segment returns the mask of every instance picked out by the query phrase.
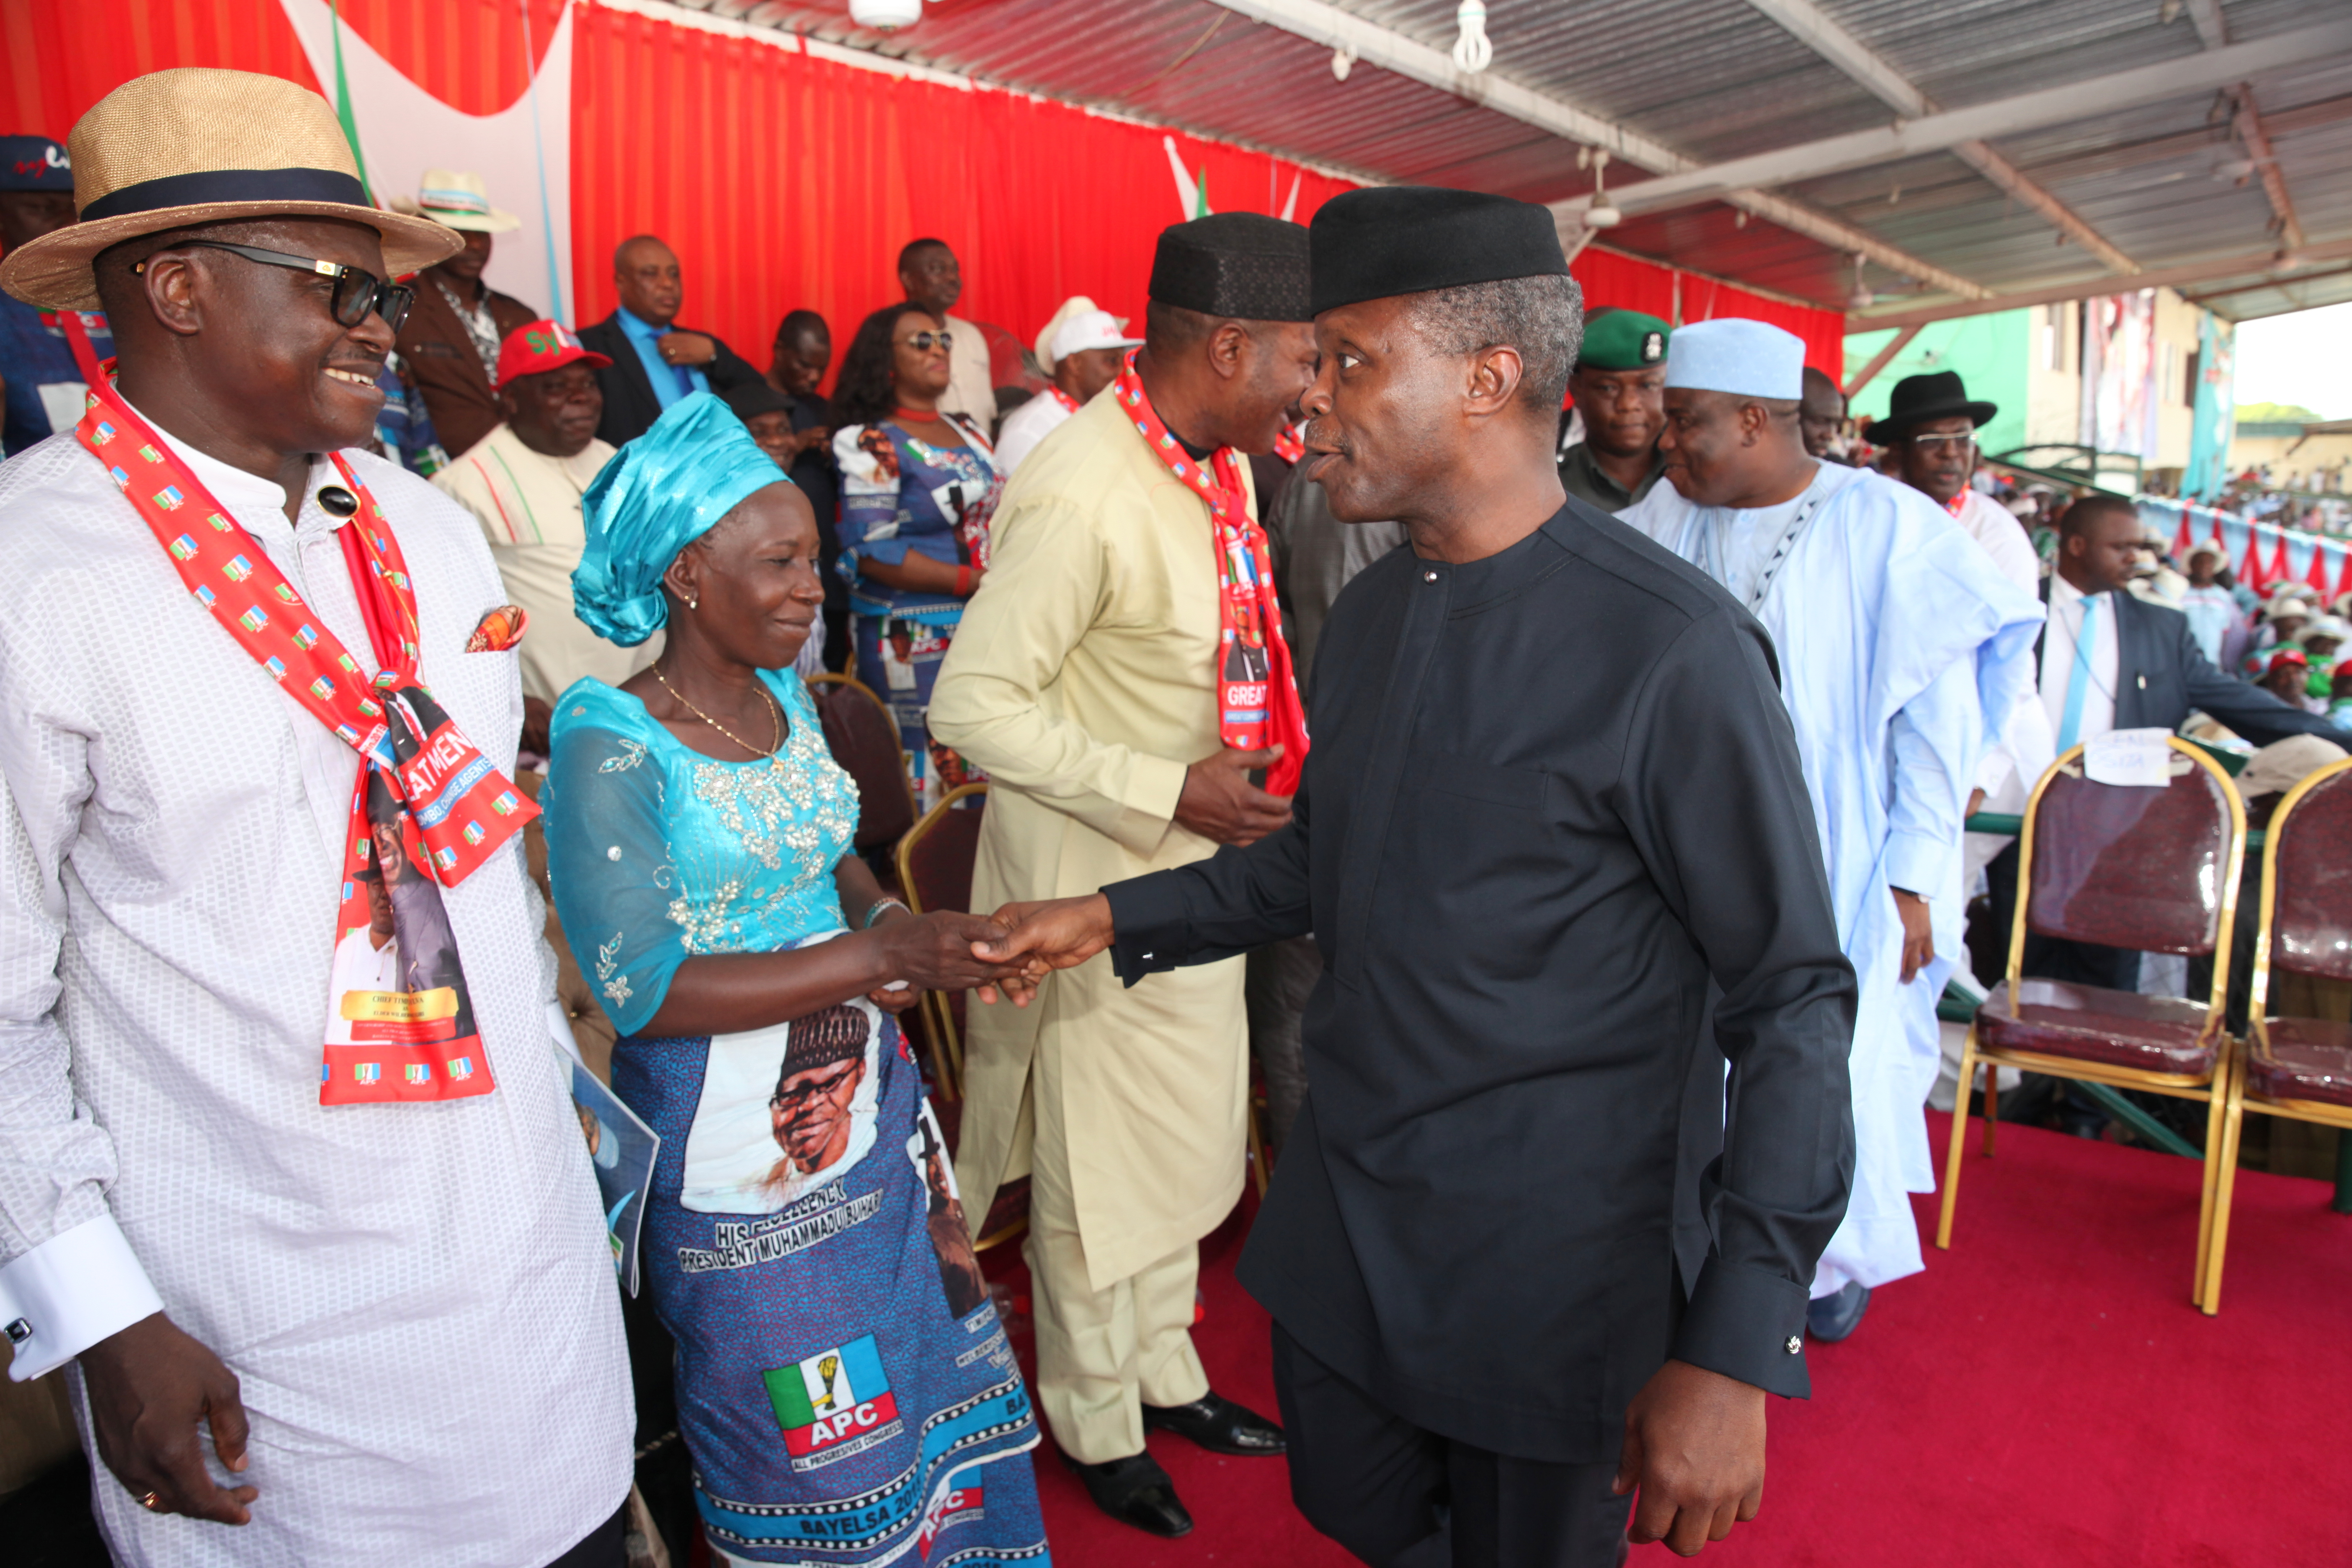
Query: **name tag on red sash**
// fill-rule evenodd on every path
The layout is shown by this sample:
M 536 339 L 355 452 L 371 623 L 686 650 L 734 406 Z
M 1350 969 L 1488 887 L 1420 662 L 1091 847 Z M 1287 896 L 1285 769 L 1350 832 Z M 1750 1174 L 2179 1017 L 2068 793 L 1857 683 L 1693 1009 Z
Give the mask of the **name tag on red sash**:
M 1192 458 L 1156 413 L 1137 373 L 1131 352 L 1113 390 L 1138 429 L 1172 475 L 1201 497 L 1209 510 L 1217 552 L 1220 630 L 1217 678 L 1221 742 L 1234 750 L 1257 751 L 1279 743 L 1286 751 L 1266 779 L 1269 793 L 1286 797 L 1296 793 L 1310 743 L 1280 613 L 1265 533 L 1251 513 L 1236 453 L 1219 447 L 1205 464 Z
M 418 681 L 416 600 L 397 542 L 379 505 L 340 455 L 331 458 L 357 508 L 338 532 L 375 656 L 364 666 L 326 628 L 266 552 L 101 377 L 76 433 L 155 534 L 191 594 L 283 689 L 362 758 L 346 846 L 320 1083 L 321 1104 L 443 1100 L 486 1094 L 495 1088 L 440 890 L 461 883 L 538 812 L 464 735 Z

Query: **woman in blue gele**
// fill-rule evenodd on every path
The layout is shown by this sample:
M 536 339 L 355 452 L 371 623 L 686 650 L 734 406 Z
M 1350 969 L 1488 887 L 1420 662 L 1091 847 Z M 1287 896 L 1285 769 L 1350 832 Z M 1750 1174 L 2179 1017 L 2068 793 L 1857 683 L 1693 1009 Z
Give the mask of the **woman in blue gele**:
M 940 1131 L 895 1019 L 925 987 L 981 987 L 1005 973 L 971 954 L 993 924 L 968 914 L 910 915 L 852 851 L 857 792 L 828 754 L 814 704 L 789 668 L 822 608 L 817 532 L 809 505 L 719 400 L 702 394 L 677 402 L 604 468 L 583 498 L 589 544 L 573 581 L 579 616 L 602 636 L 627 647 L 667 626 L 663 658 L 619 688 L 583 679 L 557 702 L 546 808 L 551 887 L 568 941 L 620 1033 L 613 1088 L 663 1139 L 645 1224 L 646 1279 L 677 1347 L 677 1398 L 706 1534 L 720 1563 L 1031 1564 L 1048 1561 L 1028 1452 L 1038 1441 L 1030 1401 L 960 1224 L 941 1224 Z

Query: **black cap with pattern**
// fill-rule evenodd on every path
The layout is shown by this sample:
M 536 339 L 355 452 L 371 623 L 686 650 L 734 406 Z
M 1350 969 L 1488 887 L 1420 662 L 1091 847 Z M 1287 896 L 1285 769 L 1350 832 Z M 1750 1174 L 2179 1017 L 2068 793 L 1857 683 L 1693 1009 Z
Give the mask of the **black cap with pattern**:
M 864 1058 L 868 1032 L 867 1018 L 859 1009 L 840 1005 L 790 1022 L 788 1028 L 787 1047 L 779 1080 L 842 1061 Z
M 1159 237 L 1149 290 L 1150 300 L 1220 318 L 1278 321 L 1309 321 L 1308 231 L 1302 226 L 1255 213 L 1215 214 L 1170 226 Z

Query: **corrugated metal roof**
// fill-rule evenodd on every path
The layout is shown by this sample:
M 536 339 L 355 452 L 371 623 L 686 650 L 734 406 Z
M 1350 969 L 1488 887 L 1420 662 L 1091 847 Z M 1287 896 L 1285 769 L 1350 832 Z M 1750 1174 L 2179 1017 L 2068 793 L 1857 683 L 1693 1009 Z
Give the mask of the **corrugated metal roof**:
M 879 36 L 849 24 L 845 0 L 675 0 L 998 83 L 1198 131 L 1377 179 L 1483 188 L 1546 202 L 1590 190 L 1573 143 L 1464 98 L 1364 64 L 1337 82 L 1327 48 L 1202 0 L 943 0 L 903 33 Z M 1487 0 L 1494 76 L 1601 116 L 1703 164 L 1887 124 L 1894 110 L 1746 0 Z M 2199 89 L 2081 122 L 1999 138 L 1995 149 L 2144 268 L 2158 270 L 2256 252 L 2277 242 L 2273 209 L 2216 93 Z M 2205 47 L 2185 7 L 2168 23 L 2158 0 L 1815 0 L 1824 13 L 1945 109 L 1963 107 L 2195 55 Z M 1949 151 L 1795 183 L 1778 192 L 1998 293 L 2101 279 L 2104 266 Z M 1853 262 L 1838 249 L 1710 204 L 1633 217 L 1607 237 L 1612 246 L 1838 308 L 1853 284 Z M 2352 241 L 2352 54 L 2257 76 L 2252 85 L 2308 243 Z M 1336 0 L 1347 15 L 1444 51 L 1456 34 L 1454 0 Z M 2230 42 L 2271 37 L 2341 12 L 2314 0 L 2221 0 Z M 2212 308 L 2236 317 L 2352 297 L 2352 272 L 2273 289 L 2213 297 Z M 1884 303 L 1933 302 L 1908 279 L 1872 265 L 1864 279 Z M 1618 166 L 1612 188 L 1629 188 L 1642 173 Z

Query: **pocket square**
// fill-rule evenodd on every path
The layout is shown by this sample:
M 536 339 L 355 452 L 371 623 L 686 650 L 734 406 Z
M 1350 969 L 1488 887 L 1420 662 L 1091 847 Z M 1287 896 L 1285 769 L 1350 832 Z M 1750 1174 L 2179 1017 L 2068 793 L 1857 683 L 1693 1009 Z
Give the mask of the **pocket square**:
M 509 604 L 491 610 L 483 616 L 466 644 L 467 652 L 506 651 L 518 647 L 527 630 L 528 616 L 520 606 Z

